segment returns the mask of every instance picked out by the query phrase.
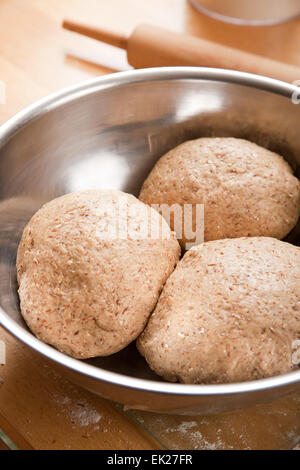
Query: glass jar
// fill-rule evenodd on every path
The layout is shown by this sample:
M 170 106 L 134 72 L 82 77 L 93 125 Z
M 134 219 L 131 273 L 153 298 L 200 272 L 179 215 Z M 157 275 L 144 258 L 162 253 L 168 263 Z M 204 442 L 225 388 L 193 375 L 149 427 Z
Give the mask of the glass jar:
M 191 4 L 201 12 L 220 20 L 238 24 L 253 25 L 269 25 L 287 21 L 300 15 L 300 0 L 189 0 Z

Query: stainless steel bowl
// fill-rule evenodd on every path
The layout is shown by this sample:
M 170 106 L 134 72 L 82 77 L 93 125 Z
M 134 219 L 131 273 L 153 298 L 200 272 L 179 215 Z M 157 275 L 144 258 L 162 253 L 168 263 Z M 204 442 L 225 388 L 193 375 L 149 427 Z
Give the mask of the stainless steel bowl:
M 294 86 L 268 78 L 226 70 L 176 67 L 133 71 L 101 77 L 52 95 L 25 109 L 0 127 L 0 323 L 17 338 L 42 355 L 73 381 L 98 394 L 133 408 L 187 414 L 219 412 L 269 401 L 300 389 L 300 371 L 268 379 L 236 384 L 216 385 L 190 385 L 167 383 L 151 372 L 132 344 L 123 351 L 110 357 L 81 361 L 70 358 L 38 340 L 29 331 L 20 315 L 17 291 L 15 263 L 16 251 L 22 230 L 27 221 L 43 202 L 68 192 L 86 188 L 117 188 L 137 195 L 144 179 L 158 158 L 170 148 L 185 140 L 202 136 L 233 136 L 247 138 L 284 155 L 299 174 L 300 156 L 300 107 L 292 103 L 291 96 L 298 90 Z M 296 229 L 289 239 L 296 244 L 299 239 Z

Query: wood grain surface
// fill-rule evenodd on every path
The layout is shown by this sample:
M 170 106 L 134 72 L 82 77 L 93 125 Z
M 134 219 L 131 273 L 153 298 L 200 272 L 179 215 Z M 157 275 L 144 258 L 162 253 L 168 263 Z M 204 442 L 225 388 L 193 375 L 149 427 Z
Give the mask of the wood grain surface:
M 78 388 L 53 371 L 40 357 L 0 329 L 0 339 L 5 341 L 7 349 L 7 364 L 0 367 L 0 427 L 20 449 L 151 449 L 168 448 L 172 449 L 265 448 L 293 448 L 300 439 L 300 394 L 269 405 L 224 415 L 193 417 L 170 416 L 136 411 L 123 412 L 121 407 Z M 84 0 L 0 0 L 0 79 L 6 85 L 6 104 L 0 104 L 0 124 L 32 101 L 61 88 L 98 75 L 128 69 L 125 53 L 111 46 L 104 45 L 61 29 L 61 22 L 65 17 L 97 26 L 111 27 L 127 34 L 140 22 L 146 22 L 191 34 L 267 57 L 300 66 L 300 20 L 272 27 L 243 27 L 220 23 L 199 14 L 184 0 Z M 8 446 L 0 439 L 0 450 Z

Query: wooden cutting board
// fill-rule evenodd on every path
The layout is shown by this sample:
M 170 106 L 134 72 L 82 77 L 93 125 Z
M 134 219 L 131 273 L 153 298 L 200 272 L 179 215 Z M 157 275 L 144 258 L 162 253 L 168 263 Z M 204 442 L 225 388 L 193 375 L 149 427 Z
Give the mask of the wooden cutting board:
M 42 358 L 14 339 L 0 328 L 0 339 L 6 342 L 7 356 L 6 365 L 0 366 L 0 427 L 6 435 L 0 434 L 0 450 L 16 446 L 23 449 L 228 449 L 266 448 L 271 449 L 286 449 L 294 447 L 300 439 L 300 393 L 272 404 L 238 412 L 221 415 L 194 417 L 183 417 L 132 411 L 124 412 L 120 406 L 95 396 L 71 384 L 45 364 Z M 2 0 L 0 4 L 0 80 L 6 84 L 6 104 L 0 104 L 0 124 L 28 104 L 49 93 L 91 77 L 129 68 L 123 52 L 61 30 L 60 25 L 63 18 L 68 17 L 82 22 L 110 26 L 128 33 L 140 22 L 148 22 L 181 32 L 185 32 L 227 45 L 300 66 L 300 20 L 277 26 L 251 28 L 222 24 L 198 14 L 183 0 L 109 0 L 50 0 Z

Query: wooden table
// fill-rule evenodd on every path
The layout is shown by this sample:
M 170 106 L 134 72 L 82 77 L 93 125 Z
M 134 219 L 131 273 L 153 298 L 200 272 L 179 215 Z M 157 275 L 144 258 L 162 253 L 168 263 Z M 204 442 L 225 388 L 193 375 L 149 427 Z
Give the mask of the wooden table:
M 0 340 L 6 341 L 7 353 L 7 364 L 0 367 L 0 427 L 6 435 L 0 434 L 0 449 L 17 447 L 23 449 L 220 449 L 292 448 L 300 439 L 300 393 L 272 404 L 225 415 L 193 417 L 170 416 L 145 412 L 123 411 L 122 407 L 95 396 L 73 385 L 53 371 L 40 357 L 0 329 Z M 0 0 L 0 78 L 6 85 L 6 105 L 0 104 L 0 123 L 31 102 L 51 92 L 94 76 L 128 68 L 124 52 L 62 30 L 59 25 L 64 17 L 97 25 L 111 26 L 129 33 L 138 22 L 149 22 L 192 34 L 279 60 L 300 65 L 300 20 L 277 26 L 265 28 L 240 27 L 220 23 L 205 17 L 195 11 L 183 0 L 77 0 Z

